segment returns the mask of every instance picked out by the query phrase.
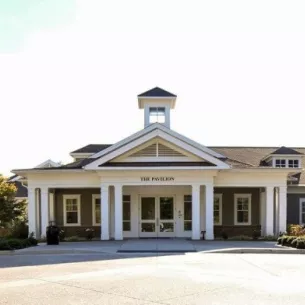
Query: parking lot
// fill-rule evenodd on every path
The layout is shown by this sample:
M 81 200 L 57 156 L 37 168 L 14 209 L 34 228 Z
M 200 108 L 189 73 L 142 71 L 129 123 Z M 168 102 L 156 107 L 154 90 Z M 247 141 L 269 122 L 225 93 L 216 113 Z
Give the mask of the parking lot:
M 304 304 L 304 289 L 303 278 L 305 271 L 304 255 L 275 254 L 209 254 L 205 253 L 167 254 L 160 253 L 156 254 L 140 253 L 136 254 L 86 253 L 82 254 L 69 254 L 51 255 L 53 254 L 0 256 L 0 304 L 278 304 Z

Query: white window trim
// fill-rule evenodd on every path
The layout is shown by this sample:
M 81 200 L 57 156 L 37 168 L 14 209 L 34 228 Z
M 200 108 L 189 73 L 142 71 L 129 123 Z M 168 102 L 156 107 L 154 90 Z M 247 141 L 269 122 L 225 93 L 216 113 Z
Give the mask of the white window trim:
M 92 225 L 95 226 L 100 226 L 101 224 L 102 223 L 97 223 L 96 220 L 95 216 L 96 208 L 95 203 L 96 199 L 100 199 L 101 201 L 101 195 L 99 194 L 93 194 L 92 197 Z
M 67 195 L 63 195 L 63 203 L 64 221 L 64 226 L 80 226 L 81 224 L 81 209 L 80 205 L 81 201 L 81 195 L 79 194 L 71 194 Z M 66 222 L 66 203 L 67 199 L 76 199 L 77 201 L 77 214 L 78 222 L 76 223 L 71 224 Z
M 214 198 L 219 198 L 219 221 L 218 223 L 214 222 L 214 225 L 222 225 L 222 194 L 214 194 Z M 214 201 L 213 203 L 213 212 L 214 210 Z
M 252 195 L 250 194 L 234 194 L 234 225 L 243 225 L 248 226 L 246 225 L 251 225 L 252 221 L 251 208 L 252 204 L 251 203 L 251 199 Z M 246 223 L 241 223 L 237 222 L 237 198 L 248 198 L 249 202 L 249 209 L 248 214 L 249 212 L 248 222 Z
M 287 157 L 283 157 L 277 156 L 279 157 L 273 157 L 272 162 L 272 166 L 276 168 L 301 168 L 301 158 L 299 157 L 293 157 L 291 156 Z M 276 167 L 276 160 L 285 160 L 285 167 Z M 294 161 L 294 160 L 298 161 L 298 167 L 289 167 L 289 161 Z
M 301 225 L 305 225 L 305 223 L 302 222 L 302 204 L 305 203 L 305 198 L 300 198 L 299 201 L 299 224 Z
M 129 204 L 130 210 L 130 219 L 128 220 L 124 220 L 124 217 L 122 217 L 122 227 L 124 223 L 125 222 L 129 222 L 130 224 L 130 230 L 126 231 L 124 231 L 124 230 L 123 228 L 123 232 L 130 232 L 132 231 L 132 216 L 131 214 L 132 208 L 131 204 L 132 200 L 131 199 L 131 195 L 129 194 L 123 194 L 122 197 L 122 203 L 124 206 L 124 202 L 129 202 L 130 206 Z M 124 196 L 129 196 L 130 198 L 130 200 L 128 201 L 124 200 Z

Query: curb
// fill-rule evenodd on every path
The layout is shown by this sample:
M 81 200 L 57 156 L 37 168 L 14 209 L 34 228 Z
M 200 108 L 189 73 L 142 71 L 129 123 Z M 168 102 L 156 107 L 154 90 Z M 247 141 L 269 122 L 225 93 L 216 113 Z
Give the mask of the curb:
M 199 251 L 199 253 L 204 254 L 211 254 L 215 253 L 224 254 L 231 254 L 229 253 L 238 254 L 305 254 L 305 250 L 299 249 L 284 249 L 264 248 L 237 248 L 233 249 L 225 249 L 211 250 L 207 250 Z
M 199 251 L 195 250 L 117 250 L 116 253 L 196 253 Z
M 15 251 L 16 250 L 1 250 L 0 253 L 0 255 L 14 255 Z

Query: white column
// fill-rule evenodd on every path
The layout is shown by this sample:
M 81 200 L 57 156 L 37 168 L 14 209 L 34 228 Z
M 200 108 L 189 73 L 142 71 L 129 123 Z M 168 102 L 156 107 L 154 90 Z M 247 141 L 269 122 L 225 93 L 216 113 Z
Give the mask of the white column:
M 208 240 L 213 240 L 214 238 L 214 211 L 214 191 L 213 184 L 206 184 L 205 191 L 206 200 L 205 201 L 205 218 L 206 228 L 205 239 Z
M 116 184 L 115 186 L 114 184 L 115 202 L 115 240 L 123 240 L 123 227 L 122 223 L 123 221 L 123 216 L 122 189 L 122 185 L 118 184 Z
M 109 185 L 101 185 L 101 240 L 108 240 L 110 239 L 109 230 Z
M 266 191 L 262 192 L 260 192 L 260 219 L 261 231 L 261 235 L 264 236 L 266 235 Z
M 54 193 L 50 192 L 49 195 L 49 217 L 50 221 L 55 221 L 55 212 L 54 197 Z
M 41 236 L 41 201 L 41 196 L 40 198 L 41 193 L 39 188 L 35 188 L 35 202 L 36 220 L 36 237 L 38 240 Z
M 36 193 L 35 188 L 31 187 L 28 187 L 28 212 L 27 210 L 28 216 L 29 236 L 32 232 L 34 235 L 35 238 L 37 234 L 36 229 L 37 225 L 36 220 Z
M 266 222 L 265 226 L 266 230 L 266 235 L 274 235 L 274 192 L 274 187 L 269 186 L 267 187 L 266 188 Z
M 201 233 L 200 230 L 200 185 L 192 185 L 192 239 L 195 240 L 199 240 L 200 238 Z
M 49 195 L 48 188 L 43 187 L 42 189 L 41 187 L 41 238 L 47 237 L 46 236 L 46 228 L 49 224 L 49 202 L 48 204 Z
M 286 232 L 287 230 L 287 188 L 286 186 L 283 186 L 279 187 L 279 231 L 282 232 Z

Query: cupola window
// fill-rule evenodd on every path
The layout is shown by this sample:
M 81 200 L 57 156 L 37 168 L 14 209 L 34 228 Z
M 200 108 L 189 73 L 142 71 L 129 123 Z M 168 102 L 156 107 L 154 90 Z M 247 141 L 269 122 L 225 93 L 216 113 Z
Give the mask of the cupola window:
M 165 107 L 150 107 L 149 110 L 149 123 L 165 123 Z

